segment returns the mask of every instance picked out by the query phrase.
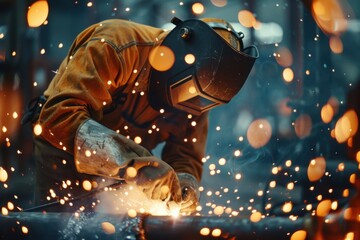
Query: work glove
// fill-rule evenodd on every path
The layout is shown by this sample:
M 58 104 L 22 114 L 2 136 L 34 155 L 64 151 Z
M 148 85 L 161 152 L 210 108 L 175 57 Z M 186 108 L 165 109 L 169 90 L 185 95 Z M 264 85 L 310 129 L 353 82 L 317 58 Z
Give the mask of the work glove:
M 196 178 L 192 175 L 188 173 L 177 173 L 177 174 L 180 184 L 182 196 L 181 208 L 180 212 L 186 214 L 190 214 L 196 211 L 196 207 L 199 201 L 200 194 L 199 189 L 199 184 Z
M 143 157 L 133 158 L 131 162 L 128 166 L 123 177 L 127 183 L 135 183 L 139 189 L 143 191 L 149 199 L 168 201 L 173 201 L 179 204 L 181 201 L 181 190 L 179 181 L 177 176 L 175 172 L 172 167 L 165 162 L 158 158 L 153 156 Z
M 142 189 L 149 198 L 174 201 L 179 204 L 181 200 L 181 192 L 179 182 L 175 172 L 167 163 L 151 155 L 148 150 L 131 140 L 100 124 L 93 120 L 89 119 L 82 123 L 78 129 L 75 137 L 74 156 L 76 168 L 78 172 L 93 175 L 102 176 L 134 183 L 141 189 Z

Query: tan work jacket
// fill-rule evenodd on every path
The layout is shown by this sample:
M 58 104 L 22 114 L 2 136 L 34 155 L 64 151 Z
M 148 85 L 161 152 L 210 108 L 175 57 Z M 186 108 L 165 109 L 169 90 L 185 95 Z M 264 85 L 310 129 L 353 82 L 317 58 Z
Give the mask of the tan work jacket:
M 131 139 L 150 150 L 156 147 L 158 143 L 165 142 L 161 158 L 174 168 L 176 172 L 185 172 L 193 175 L 200 181 L 202 170 L 202 164 L 201 160 L 204 155 L 208 126 L 207 113 L 197 117 L 180 111 L 168 112 L 163 113 L 154 109 L 149 105 L 148 96 L 148 83 L 151 70 L 148 60 L 148 56 L 154 45 L 158 44 L 167 33 L 160 29 L 122 20 L 108 20 L 91 26 L 78 35 L 71 48 L 68 55 L 59 68 L 55 76 L 44 94 L 48 100 L 43 107 L 38 121 L 43 129 L 41 137 L 58 149 L 62 149 L 71 154 L 74 152 L 74 138 L 79 125 L 85 120 L 90 118 Z

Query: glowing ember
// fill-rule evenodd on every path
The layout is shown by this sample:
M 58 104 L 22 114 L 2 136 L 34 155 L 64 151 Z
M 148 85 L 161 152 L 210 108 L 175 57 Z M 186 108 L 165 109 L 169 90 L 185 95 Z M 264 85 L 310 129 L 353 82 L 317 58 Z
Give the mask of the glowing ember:
M 200 234 L 203 236 L 208 236 L 210 233 L 210 229 L 206 227 L 204 227 L 200 229 Z
M 355 236 L 354 232 L 350 232 L 346 233 L 346 235 L 344 239 L 345 240 L 354 240 L 355 239 L 354 236 Z
M 42 133 L 42 128 L 40 124 L 36 124 L 33 129 L 34 134 L 38 136 L 39 135 Z
M 6 182 L 8 178 L 8 175 L 6 170 L 1 167 L 0 168 L 0 181 L 2 182 Z
M 27 227 L 26 226 L 22 226 L 22 228 L 21 228 L 23 233 L 25 234 L 29 234 L 27 233 L 29 232 Z
M 128 167 L 126 170 L 126 175 L 131 178 L 135 178 L 137 174 L 137 170 L 133 167 Z
M 338 206 L 338 202 L 337 201 L 333 201 L 335 202 L 332 202 L 331 207 L 332 210 L 337 210 Z
M 116 230 L 114 225 L 109 222 L 103 222 L 102 221 L 101 226 L 104 232 L 105 233 L 109 235 L 112 234 L 114 234 Z
M 218 162 L 220 166 L 221 165 L 222 166 L 226 164 L 226 159 L 224 158 L 220 158 Z
M 187 64 L 193 64 L 195 61 L 195 56 L 192 54 L 186 54 L 184 59 Z
M 136 138 L 135 136 L 134 142 L 138 144 L 140 144 L 142 141 L 141 137 L 137 136 Z
M 216 206 L 218 207 L 215 207 L 214 212 L 215 215 L 219 215 L 219 216 L 223 214 L 224 212 L 224 207 L 220 206 Z
M 132 218 L 134 218 L 138 215 L 137 214 L 136 210 L 132 209 L 129 209 L 128 212 L 128 216 Z
M 6 207 L 2 207 L 1 209 L 2 215 L 6 216 L 7 214 L 8 216 L 8 209 Z
M 12 202 L 8 202 L 7 204 L 7 208 L 10 210 L 14 210 L 14 204 Z
M 87 191 L 91 191 L 92 187 L 92 185 L 90 181 L 86 180 L 84 180 L 82 184 L 83 189 Z
M 283 212 L 288 213 L 292 210 L 292 202 L 286 202 L 283 206 L 282 208 Z
M 213 228 L 212 235 L 214 237 L 219 237 L 221 234 L 221 229 L 215 228 L 214 230 Z
M 236 181 L 237 180 L 240 180 L 241 178 L 241 174 L 239 173 L 238 172 L 235 176 Z
M 294 77 L 294 73 L 292 69 L 290 68 L 285 68 L 283 71 L 283 78 L 285 82 L 289 82 L 293 81 Z
M 250 221 L 255 223 L 260 221 L 262 217 L 262 214 L 259 212 L 255 212 L 253 213 L 252 213 L 250 217 Z

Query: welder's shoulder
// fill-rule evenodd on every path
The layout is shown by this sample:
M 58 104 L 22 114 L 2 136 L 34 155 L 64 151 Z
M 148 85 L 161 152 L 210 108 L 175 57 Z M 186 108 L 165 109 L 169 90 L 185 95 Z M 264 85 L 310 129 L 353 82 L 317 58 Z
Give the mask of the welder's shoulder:
M 123 42 L 123 43 L 135 41 L 138 42 L 151 42 L 155 41 L 158 36 L 165 30 L 157 28 L 151 26 L 138 23 L 130 21 L 118 19 L 109 19 L 111 20 L 106 20 L 99 23 L 95 31 L 95 36 L 100 35 L 106 38 L 111 39 L 116 42 Z

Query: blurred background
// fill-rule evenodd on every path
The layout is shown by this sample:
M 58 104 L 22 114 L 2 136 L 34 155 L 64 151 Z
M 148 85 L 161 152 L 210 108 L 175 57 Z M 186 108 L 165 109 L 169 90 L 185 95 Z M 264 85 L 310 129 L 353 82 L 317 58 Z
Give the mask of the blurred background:
M 201 192 L 201 214 L 210 215 L 248 216 L 257 211 L 267 215 L 301 215 L 315 210 L 317 205 L 324 200 L 331 201 L 333 211 L 341 208 L 357 192 L 353 186 L 360 161 L 360 147 L 358 134 L 360 62 L 360 2 L 356 0 L 250 0 L 246 1 L 216 0 L 199 1 L 151 0 L 68 0 L 58 1 L 0 0 L 0 206 L 2 213 L 18 208 L 32 207 L 32 195 L 34 183 L 34 162 L 31 156 L 32 148 L 31 125 L 21 126 L 20 120 L 28 102 L 45 90 L 77 34 L 88 26 L 105 19 L 119 18 L 167 29 L 174 27 L 169 22 L 175 16 L 181 19 L 211 17 L 222 18 L 231 23 L 236 30 L 245 33 L 245 46 L 257 45 L 260 55 L 243 89 L 229 104 L 211 110 L 209 135 L 206 154 L 203 159 L 204 168 Z M 160 145 L 155 153 L 162 150 Z

